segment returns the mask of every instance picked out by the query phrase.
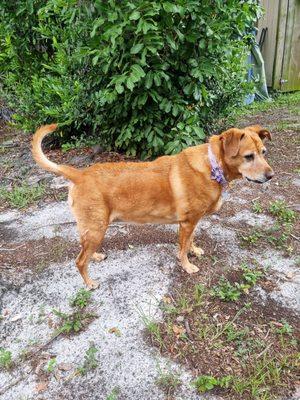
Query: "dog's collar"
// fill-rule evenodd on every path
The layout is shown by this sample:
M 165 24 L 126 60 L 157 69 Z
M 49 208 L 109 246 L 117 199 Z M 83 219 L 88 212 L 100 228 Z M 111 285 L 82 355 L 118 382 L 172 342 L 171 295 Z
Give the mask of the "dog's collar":
M 208 146 L 208 157 L 210 162 L 211 168 L 211 179 L 216 181 L 223 186 L 223 189 L 227 184 L 228 183 L 225 177 L 224 172 L 222 168 L 218 162 L 211 148 L 210 143 Z

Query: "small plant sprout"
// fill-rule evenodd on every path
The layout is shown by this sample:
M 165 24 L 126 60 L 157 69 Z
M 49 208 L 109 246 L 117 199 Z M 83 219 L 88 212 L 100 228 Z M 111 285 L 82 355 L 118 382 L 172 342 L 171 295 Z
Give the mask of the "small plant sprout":
M 276 329 L 276 333 L 277 333 L 281 335 L 287 335 L 291 336 L 293 333 L 293 328 L 287 321 L 283 320 L 281 320 L 281 322 L 282 326 Z
M 118 394 L 119 396 L 120 391 L 118 387 L 115 387 L 107 397 L 106 400 L 117 400 L 118 398 Z
M 258 230 L 254 230 L 248 235 L 243 235 L 241 236 L 242 242 L 245 245 L 250 245 L 248 246 L 254 245 L 258 244 L 257 243 L 263 236 L 262 232 L 256 231 Z
M 82 288 L 76 294 L 70 301 L 70 305 L 73 307 L 77 307 L 81 309 L 85 308 L 90 302 L 91 300 L 92 292 Z
M 232 376 L 226 376 L 219 378 L 209 375 L 202 375 L 197 378 L 193 383 L 193 384 L 200 393 L 203 393 L 213 389 L 214 387 L 228 388 L 232 380 Z
M 269 208 L 269 212 L 279 220 L 280 222 L 285 223 L 294 223 L 296 219 L 296 213 L 288 207 L 285 201 L 281 200 L 277 200 L 273 202 L 271 202 Z
M 12 355 L 11 351 L 7 350 L 3 348 L 0 348 L 0 370 L 2 369 L 7 370 L 11 368 L 13 363 L 12 359 Z
M 95 346 L 93 342 L 90 342 L 90 346 L 87 350 L 85 354 L 84 361 L 83 365 L 76 370 L 82 375 L 86 375 L 89 371 L 96 369 L 98 365 L 98 362 L 96 356 L 98 350 Z
M 173 395 L 176 390 L 181 384 L 181 380 L 180 380 L 178 375 L 173 373 L 174 372 L 170 371 L 165 372 L 160 370 L 159 376 L 156 381 L 157 385 L 166 393 L 168 397 L 172 395 Z
M 46 372 L 50 373 L 54 372 L 55 368 L 56 368 L 57 362 L 56 358 L 54 357 L 55 358 L 51 358 L 45 367 Z
M 262 206 L 258 200 L 254 201 L 252 203 L 252 210 L 253 212 L 258 214 L 263 212 L 263 210 Z
M 194 287 L 194 298 L 197 306 L 201 305 L 204 293 L 205 293 L 205 286 L 202 284 L 196 284 Z

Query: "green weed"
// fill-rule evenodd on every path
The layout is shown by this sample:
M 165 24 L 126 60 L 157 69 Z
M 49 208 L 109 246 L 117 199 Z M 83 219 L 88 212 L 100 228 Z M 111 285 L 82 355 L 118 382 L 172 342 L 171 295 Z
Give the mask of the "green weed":
M 79 290 L 76 294 L 70 301 L 70 305 L 74 307 L 77 307 L 81 309 L 85 308 L 90 302 L 91 300 L 92 292 L 83 288 L 81 289 L 79 289 Z
M 225 301 L 234 301 L 238 300 L 241 294 L 238 283 L 232 284 L 223 276 L 222 276 L 219 281 L 217 285 L 213 287 L 211 292 L 214 297 L 217 297 Z
M 254 230 L 251 234 L 244 236 L 243 234 L 241 237 L 243 244 L 249 245 L 253 245 L 257 244 L 257 243 L 263 236 L 262 232 L 260 232 L 256 230 Z
M 12 354 L 11 351 L 7 350 L 3 348 L 0 348 L 0 369 L 4 369 L 7 370 L 11 368 L 13 364 L 12 358 Z
M 157 385 L 169 396 L 172 395 L 181 384 L 181 380 L 180 380 L 178 375 L 175 374 L 170 371 L 166 372 L 164 372 L 160 370 L 160 374 L 156 381 Z
M 282 327 L 276 329 L 276 333 L 280 334 L 281 335 L 292 335 L 294 330 L 292 326 L 287 322 L 284 320 L 282 320 L 281 323 L 282 323 Z
M 26 183 L 19 186 L 14 186 L 10 192 L 4 188 L 0 188 L 0 199 L 9 203 L 10 206 L 22 209 L 32 203 L 40 199 L 45 193 L 45 189 L 43 185 L 34 186 L 30 186 Z
M 252 204 L 252 211 L 256 213 L 261 213 L 263 212 L 263 208 L 259 201 L 254 201 Z
M 288 207 L 285 201 L 281 200 L 277 200 L 273 202 L 271 202 L 269 208 L 269 212 L 274 216 L 281 222 L 290 224 L 291 223 L 295 222 L 296 218 L 296 213 Z
M 205 286 L 202 284 L 196 284 L 194 287 L 194 295 L 195 305 L 197 306 L 201 305 L 205 291 Z
M 258 279 L 262 276 L 262 272 L 258 270 L 251 269 L 246 265 L 242 265 L 241 269 L 243 270 L 242 278 L 242 282 L 234 282 L 233 284 L 227 279 L 223 276 L 220 279 L 217 285 L 212 288 L 211 293 L 214 297 L 217 297 L 224 301 L 237 301 L 243 293 L 248 293 L 249 289 L 255 285 Z
M 98 365 L 98 362 L 96 356 L 98 350 L 92 342 L 91 342 L 89 347 L 85 354 L 84 361 L 83 365 L 76 370 L 82 375 L 86 375 L 89 371 L 96 369 Z
M 81 311 L 77 311 L 70 313 L 64 313 L 58 310 L 54 309 L 53 314 L 59 318 L 59 326 L 56 330 L 55 334 L 66 334 L 77 333 L 86 327 L 96 316 L 95 314 L 91 313 L 86 313 Z
M 106 400 L 117 400 L 118 396 L 120 392 L 119 387 L 118 389 L 117 387 L 113 389 L 111 393 L 107 396 Z
M 217 378 L 213 376 L 209 375 L 204 375 L 197 377 L 197 378 L 193 383 L 193 384 L 200 393 L 203 393 L 213 389 L 214 387 L 228 388 L 232 380 L 232 376 L 225 376 L 221 378 Z
M 56 358 L 51 358 L 45 367 L 46 372 L 50 373 L 54 372 L 55 368 L 56 368 L 57 362 Z

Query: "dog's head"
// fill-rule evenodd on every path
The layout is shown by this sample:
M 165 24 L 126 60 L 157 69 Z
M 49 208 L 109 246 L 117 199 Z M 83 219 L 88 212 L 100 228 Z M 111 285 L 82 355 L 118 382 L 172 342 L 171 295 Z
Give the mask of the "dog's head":
M 265 158 L 266 150 L 263 140 L 267 138 L 271 141 L 271 135 L 269 131 L 259 125 L 253 125 L 242 129 L 232 128 L 222 133 L 219 137 L 222 143 L 223 155 L 226 166 L 234 175 L 243 177 L 251 181 L 259 183 L 263 183 L 271 179 L 274 174 L 273 170 L 267 162 Z

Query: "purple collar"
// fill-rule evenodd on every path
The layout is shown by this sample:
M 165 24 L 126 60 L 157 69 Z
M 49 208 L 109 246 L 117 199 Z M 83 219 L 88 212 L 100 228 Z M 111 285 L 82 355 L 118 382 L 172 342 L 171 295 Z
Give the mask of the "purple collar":
M 212 151 L 210 144 L 208 146 L 208 157 L 210 162 L 211 168 L 211 179 L 214 180 L 215 180 L 224 187 L 228 183 L 224 175 L 223 169 L 222 168 L 218 162 L 213 152 Z

